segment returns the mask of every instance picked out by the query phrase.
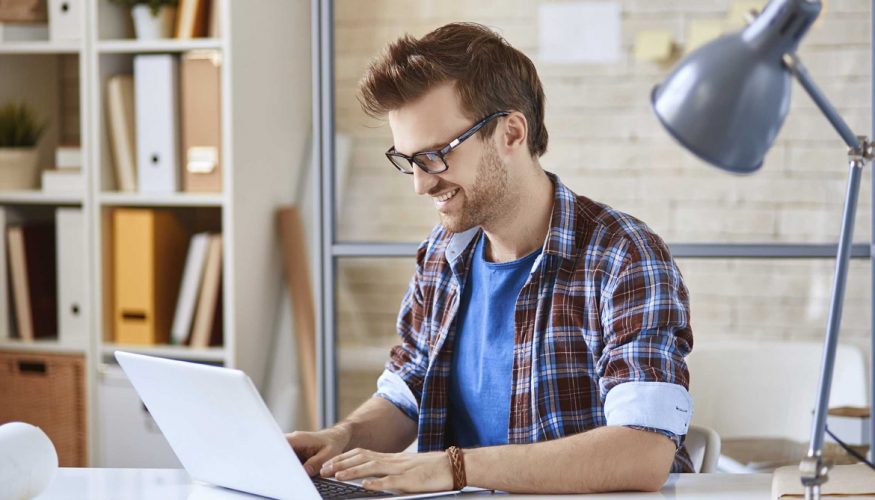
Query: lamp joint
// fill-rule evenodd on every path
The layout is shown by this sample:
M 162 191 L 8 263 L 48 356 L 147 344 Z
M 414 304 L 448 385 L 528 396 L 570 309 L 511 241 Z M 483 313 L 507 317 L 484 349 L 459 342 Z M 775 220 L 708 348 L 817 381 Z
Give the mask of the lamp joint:
M 849 161 L 858 162 L 862 165 L 873 158 L 873 142 L 866 136 L 857 136 L 859 144 L 859 147 L 855 148 L 849 148 L 848 153 Z
M 758 9 L 753 8 L 744 12 L 744 20 L 747 25 L 752 24 L 759 15 L 760 13 Z

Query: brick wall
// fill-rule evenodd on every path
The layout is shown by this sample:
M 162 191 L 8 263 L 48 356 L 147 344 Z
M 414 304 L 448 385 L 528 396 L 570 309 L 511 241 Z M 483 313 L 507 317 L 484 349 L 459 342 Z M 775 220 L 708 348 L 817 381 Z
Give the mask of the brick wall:
M 762 170 L 753 176 L 734 176 L 707 166 L 677 146 L 660 127 L 649 107 L 650 88 L 665 77 L 672 64 L 634 62 L 631 55 L 636 32 L 655 29 L 668 30 L 681 45 L 692 20 L 724 20 L 732 4 L 727 0 L 621 0 L 624 58 L 619 63 L 603 65 L 560 65 L 538 61 L 537 0 L 436 1 L 374 0 L 337 0 L 336 9 L 337 130 L 353 137 L 352 159 L 340 190 L 339 236 L 345 240 L 420 241 L 437 220 L 431 202 L 414 195 L 410 179 L 394 173 L 382 154 L 392 141 L 386 123 L 366 118 L 355 99 L 356 83 L 369 61 L 387 42 L 406 32 L 419 36 L 447 22 L 465 20 L 488 24 L 535 61 L 547 95 L 546 124 L 551 136 L 547 154 L 540 160 L 545 169 L 555 172 L 576 191 L 642 218 L 669 242 L 833 242 L 837 237 L 847 174 L 845 147 L 799 86 L 794 83 L 791 112 Z M 717 260 L 686 259 L 679 262 L 691 291 L 693 327 L 700 342 L 729 335 L 793 340 L 822 338 L 830 292 L 832 267 L 831 261 Z M 861 0 L 829 0 L 824 14 L 802 43 L 800 54 L 815 80 L 858 134 L 870 133 L 869 1 Z M 413 265 L 404 259 L 348 260 L 341 265 L 340 320 L 341 346 L 350 353 L 359 346 L 387 346 L 394 340 L 393 321 Z M 854 262 L 845 311 L 843 339 L 867 346 L 869 327 L 869 264 Z M 867 241 L 870 233 L 870 176 L 866 169 L 857 220 L 856 241 Z M 368 392 L 360 388 L 342 392 L 342 413 Z M 367 373 L 379 373 L 380 357 L 372 355 L 371 368 Z

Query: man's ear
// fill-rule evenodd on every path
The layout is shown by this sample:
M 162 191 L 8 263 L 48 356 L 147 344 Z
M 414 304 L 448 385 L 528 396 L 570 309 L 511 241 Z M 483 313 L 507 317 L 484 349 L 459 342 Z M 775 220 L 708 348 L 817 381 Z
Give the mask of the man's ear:
M 497 132 L 498 148 L 508 153 L 512 153 L 521 148 L 527 148 L 527 143 L 528 129 L 526 117 L 522 112 L 514 111 L 503 119 L 504 123 L 499 123 Z

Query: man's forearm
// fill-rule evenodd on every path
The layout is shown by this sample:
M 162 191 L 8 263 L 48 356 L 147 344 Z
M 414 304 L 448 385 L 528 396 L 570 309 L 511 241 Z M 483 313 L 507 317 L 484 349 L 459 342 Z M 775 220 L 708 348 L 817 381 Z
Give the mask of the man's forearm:
M 464 459 L 468 485 L 520 493 L 582 493 L 625 490 L 650 491 L 658 489 L 665 481 L 674 458 L 675 446 L 669 439 L 659 434 L 622 427 L 602 427 L 591 431 L 556 440 L 530 444 L 498 446 L 464 450 Z
M 417 435 L 417 424 L 394 405 L 385 399 L 378 397 L 372 397 L 353 412 L 346 418 L 333 427 L 348 434 L 349 440 L 346 450 L 357 448 L 363 448 L 383 452 L 400 452 L 407 448 Z

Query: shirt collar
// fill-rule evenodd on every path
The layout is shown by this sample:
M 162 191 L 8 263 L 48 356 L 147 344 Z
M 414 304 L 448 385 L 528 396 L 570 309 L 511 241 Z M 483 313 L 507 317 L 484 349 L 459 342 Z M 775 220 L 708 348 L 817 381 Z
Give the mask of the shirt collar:
M 575 228 L 576 218 L 575 208 L 576 196 L 569 188 L 565 186 L 555 174 L 546 172 L 554 187 L 554 199 L 549 229 L 543 250 L 543 254 L 551 254 L 570 260 L 576 257 L 575 249 L 578 248 Z M 453 234 L 446 248 L 446 257 L 450 264 L 454 265 L 459 257 L 463 255 L 471 242 L 480 232 L 481 228 L 477 226 L 463 232 Z

